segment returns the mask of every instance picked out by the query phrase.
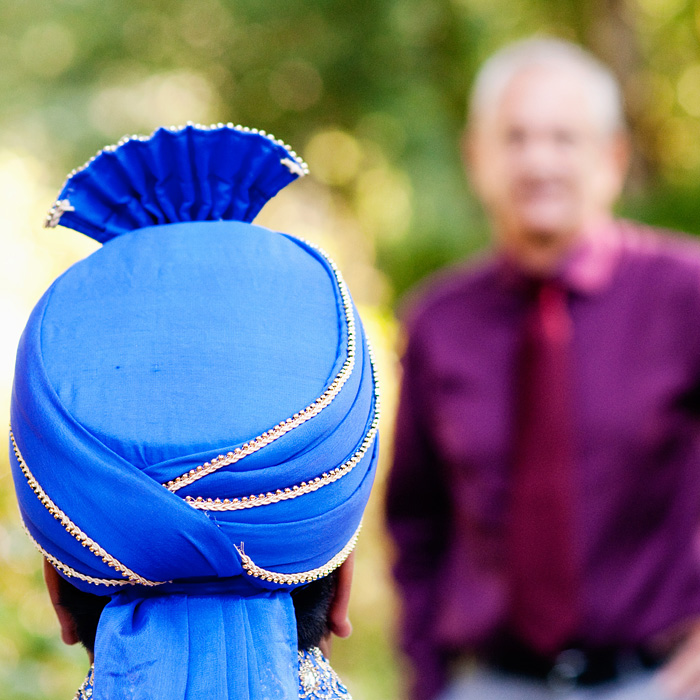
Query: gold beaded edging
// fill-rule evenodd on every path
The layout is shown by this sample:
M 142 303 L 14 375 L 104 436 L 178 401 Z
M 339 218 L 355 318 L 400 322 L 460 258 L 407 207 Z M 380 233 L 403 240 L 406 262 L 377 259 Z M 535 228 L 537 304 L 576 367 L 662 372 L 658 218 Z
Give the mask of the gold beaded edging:
M 336 280 L 341 298 L 347 327 L 347 357 L 340 370 L 322 395 L 302 410 L 225 455 L 221 454 L 211 460 L 168 482 L 163 484 L 169 491 L 174 492 L 222 468 L 233 464 L 265 447 L 317 415 L 333 401 L 349 378 L 355 366 L 356 350 L 356 327 L 351 298 L 345 282 L 337 266 L 324 251 L 304 240 L 304 243 L 318 252 L 327 262 Z
M 353 700 L 347 689 L 319 648 L 315 646 L 298 651 L 299 700 Z
M 78 579 L 92 584 L 110 586 L 122 586 L 135 585 L 133 581 L 122 579 L 102 579 L 83 574 L 65 564 L 45 550 L 36 540 L 31 534 L 22 519 L 21 524 L 24 531 L 37 550 L 59 571 L 69 577 Z
M 69 211 L 75 211 L 75 209 L 67 198 L 62 200 L 57 200 L 47 214 L 44 225 L 45 228 L 53 228 L 58 225 L 63 214 Z
M 229 129 L 243 133 L 258 134 L 266 138 L 274 144 L 281 146 L 287 150 L 290 157 L 281 158 L 280 162 L 292 173 L 301 178 L 309 174 L 308 164 L 293 151 L 289 145 L 265 131 L 234 124 L 232 122 L 207 125 L 198 124 L 188 122 L 184 125 L 157 128 L 148 136 L 131 135 L 125 136 L 115 144 L 107 146 L 99 151 L 88 161 L 83 165 L 71 171 L 66 178 L 60 191 L 62 192 L 70 179 L 78 173 L 88 168 L 95 159 L 106 152 L 112 152 L 130 141 L 149 141 L 161 128 L 173 133 L 180 133 L 190 126 L 202 131 L 209 131 Z M 53 228 L 58 225 L 63 214 L 67 211 L 75 211 L 68 199 L 56 201 L 45 217 L 44 227 Z
M 352 471 L 365 455 L 375 440 L 379 418 L 375 410 L 375 417 L 358 450 L 342 465 L 307 482 L 302 482 L 289 488 L 281 489 L 256 496 L 252 495 L 240 498 L 224 499 L 216 498 L 216 499 L 186 496 L 185 500 L 189 505 L 198 510 L 215 511 L 233 511 L 268 505 L 295 498 L 315 491 L 338 480 Z
M 240 547 L 234 545 L 241 558 L 243 568 L 247 574 L 272 583 L 290 585 L 307 583 L 326 576 L 344 563 L 355 547 L 362 526 L 361 522 L 353 536 L 343 549 L 324 565 L 312 570 L 290 574 L 279 573 L 264 569 L 256 565 L 250 557 L 244 553 L 244 546 L 242 542 Z
M 77 691 L 73 699 L 74 700 L 93 700 L 94 672 L 94 663 L 91 665 L 87 676 Z
M 17 445 L 12 429 L 10 424 L 10 439 L 13 451 L 23 474 L 29 486 L 41 502 L 56 520 L 58 520 L 67 532 L 111 568 L 116 570 L 133 583 L 137 583 L 146 586 L 155 586 L 161 583 L 148 580 L 128 568 L 111 555 L 79 528 L 51 499 L 43 489 L 30 470 Z

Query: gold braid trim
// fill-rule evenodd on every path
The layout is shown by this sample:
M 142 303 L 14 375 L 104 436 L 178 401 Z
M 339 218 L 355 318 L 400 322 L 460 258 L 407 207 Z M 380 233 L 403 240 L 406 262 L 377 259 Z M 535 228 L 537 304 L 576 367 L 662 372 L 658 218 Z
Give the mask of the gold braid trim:
M 148 580 L 128 568 L 111 555 L 92 539 L 87 536 L 51 499 L 43 489 L 30 470 L 17 445 L 12 429 L 10 424 L 10 439 L 13 450 L 21 470 L 26 479 L 29 486 L 40 501 L 52 515 L 55 519 L 59 521 L 66 531 L 110 567 L 116 570 L 133 583 L 137 583 L 146 586 L 155 586 L 161 583 Z
M 377 431 L 378 417 L 375 412 L 375 418 L 360 447 L 349 460 L 342 465 L 311 480 L 294 486 L 265 494 L 229 499 L 194 497 L 186 496 L 185 501 L 195 509 L 210 511 L 233 511 L 268 505 L 298 497 L 315 491 L 338 480 L 352 471 L 365 455 L 375 440 Z
M 324 565 L 312 570 L 290 574 L 279 573 L 264 569 L 256 565 L 250 557 L 244 553 L 244 544 L 236 548 L 241 558 L 243 567 L 247 574 L 266 581 L 281 584 L 292 585 L 310 582 L 328 575 L 342 564 L 343 564 L 355 547 L 362 526 L 361 522 L 353 536 L 343 549 Z
M 211 460 L 168 482 L 163 484 L 169 491 L 174 492 L 222 468 L 233 464 L 265 447 L 317 415 L 333 401 L 349 378 L 355 365 L 356 351 L 356 327 L 350 294 L 337 266 L 322 250 L 305 241 L 304 242 L 316 250 L 327 262 L 332 271 L 339 289 L 345 317 L 348 337 L 347 346 L 347 357 L 339 372 L 322 395 L 302 410 L 225 455 L 221 454 Z
M 372 348 L 368 343 L 368 352 L 372 370 L 374 390 L 374 416 L 369 428 L 359 448 L 350 459 L 340 466 L 329 471 L 307 482 L 263 494 L 246 496 L 241 498 L 209 498 L 186 496 L 185 501 L 196 509 L 210 511 L 234 511 L 272 504 L 291 499 L 313 492 L 338 480 L 352 471 L 361 460 L 374 442 L 377 433 L 380 416 L 380 397 L 379 384 L 374 356 Z
M 132 581 L 121 579 L 102 579 L 83 574 L 68 566 L 46 551 L 34 538 L 22 520 L 21 524 L 24 531 L 37 550 L 59 571 L 65 575 L 72 578 L 77 578 L 81 580 L 92 584 L 110 586 L 116 586 L 135 585 Z

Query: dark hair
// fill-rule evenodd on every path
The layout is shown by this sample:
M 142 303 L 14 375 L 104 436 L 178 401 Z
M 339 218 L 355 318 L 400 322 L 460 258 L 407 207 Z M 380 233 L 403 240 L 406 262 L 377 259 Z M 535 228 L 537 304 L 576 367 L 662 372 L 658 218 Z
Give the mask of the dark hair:
M 297 624 L 298 647 L 302 650 L 318 645 L 321 639 L 329 632 L 328 623 L 328 615 L 337 584 L 337 569 L 331 574 L 292 591 L 292 596 Z M 77 635 L 80 641 L 89 651 L 94 652 L 95 639 L 97 627 L 102 610 L 110 599 L 106 596 L 99 596 L 79 590 L 61 576 L 59 584 L 59 602 L 71 615 L 75 622 Z

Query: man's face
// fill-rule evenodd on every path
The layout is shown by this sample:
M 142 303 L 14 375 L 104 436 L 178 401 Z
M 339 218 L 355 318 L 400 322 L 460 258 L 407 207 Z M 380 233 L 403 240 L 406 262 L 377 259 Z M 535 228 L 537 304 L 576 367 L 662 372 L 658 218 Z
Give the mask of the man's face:
M 476 189 L 492 219 L 497 243 L 526 268 L 536 272 L 553 268 L 582 234 L 584 228 L 607 216 L 622 187 L 626 163 L 626 151 L 623 138 L 605 131 L 591 104 L 591 92 L 578 72 L 572 69 L 536 67 L 524 70 L 514 77 L 493 107 L 486 107 L 469 134 L 469 173 Z

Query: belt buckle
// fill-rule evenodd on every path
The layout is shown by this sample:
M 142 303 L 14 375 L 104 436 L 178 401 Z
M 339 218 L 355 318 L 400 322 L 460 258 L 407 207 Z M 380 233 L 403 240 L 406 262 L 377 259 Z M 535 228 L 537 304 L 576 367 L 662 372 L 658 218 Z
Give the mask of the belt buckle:
M 585 653 L 579 649 L 571 648 L 563 651 L 557 656 L 552 667 L 547 676 L 546 681 L 550 689 L 554 691 L 563 693 L 572 690 L 577 684 L 579 679 L 586 669 L 587 663 L 587 659 Z

